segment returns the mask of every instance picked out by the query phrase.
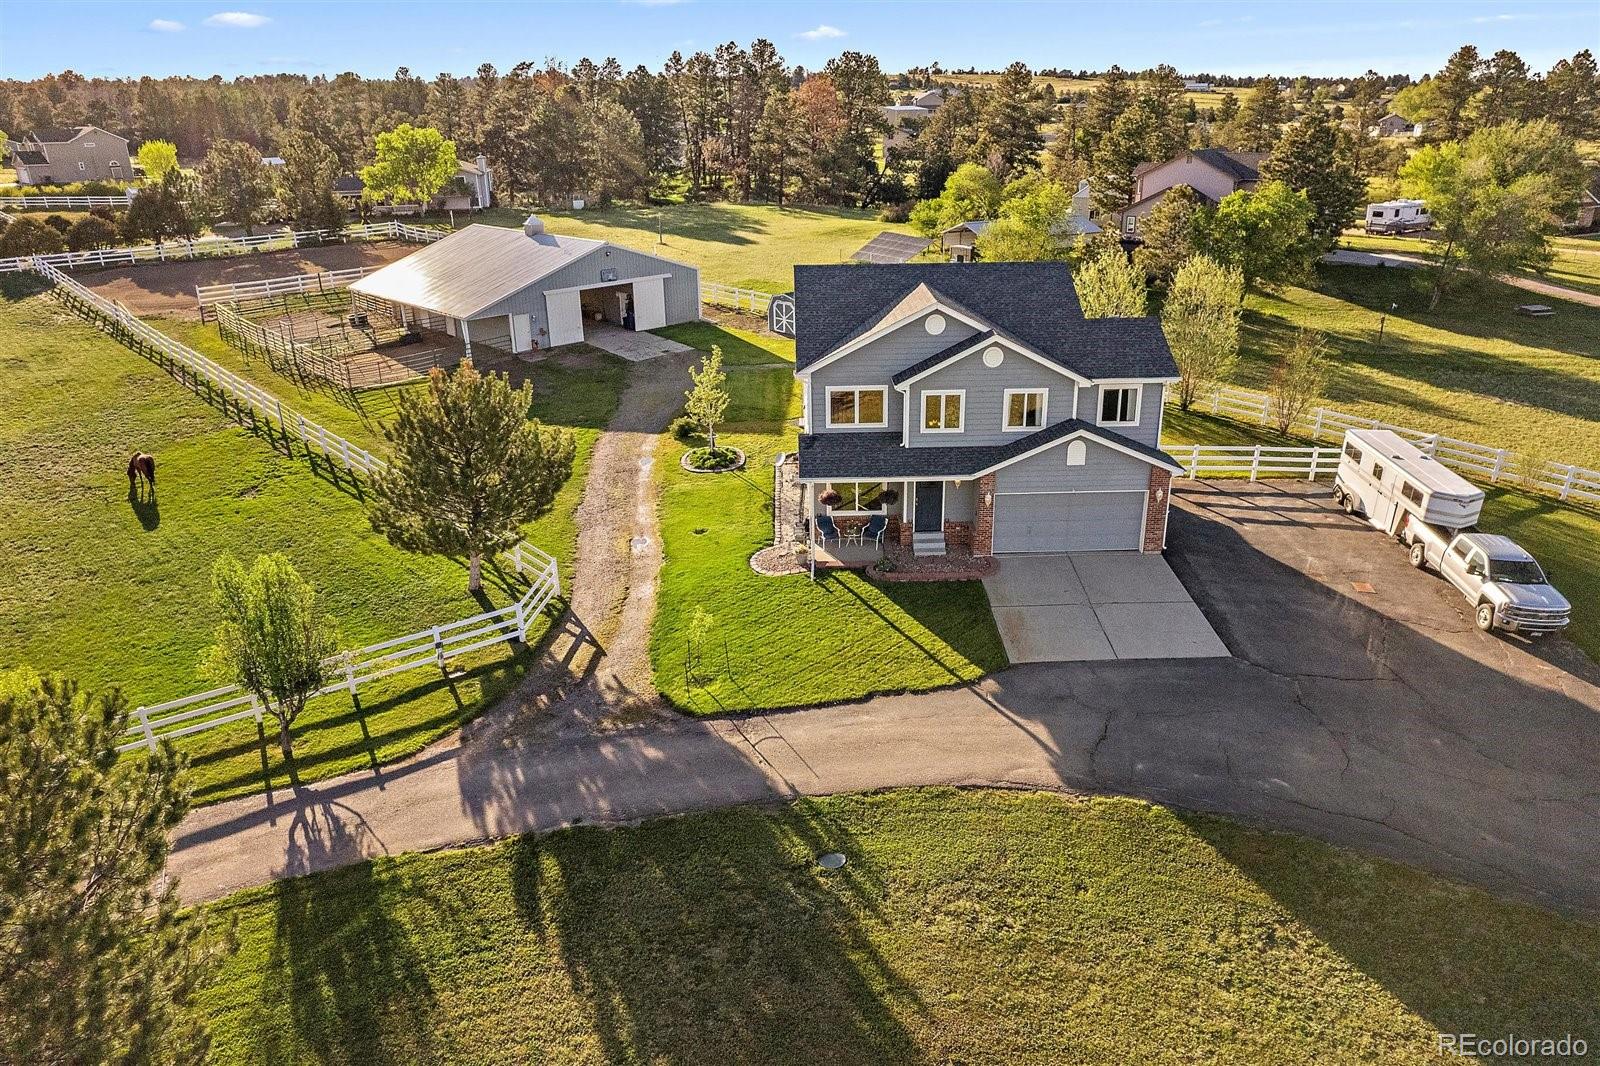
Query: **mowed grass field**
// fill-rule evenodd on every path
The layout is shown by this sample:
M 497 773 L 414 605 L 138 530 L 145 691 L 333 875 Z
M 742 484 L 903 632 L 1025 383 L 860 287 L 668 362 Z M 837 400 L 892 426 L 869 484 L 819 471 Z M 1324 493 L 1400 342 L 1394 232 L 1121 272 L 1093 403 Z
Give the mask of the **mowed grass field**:
M 464 567 L 457 561 L 401 553 L 370 530 L 357 484 L 296 451 L 288 455 L 225 418 L 139 356 L 92 329 L 48 295 L 25 296 L 10 287 L 0 309 L 7 386 L 0 393 L 0 460 L 10 472 L 0 489 L 0 553 L 16 564 L 0 593 L 0 664 L 66 672 L 92 687 L 121 686 L 131 705 L 155 703 L 212 687 L 198 669 L 216 620 L 210 597 L 210 570 L 217 556 L 229 551 L 247 565 L 259 554 L 283 551 L 318 588 L 350 647 L 375 642 L 508 603 L 522 591 L 515 579 L 492 577 L 483 602 L 466 592 Z M 490 704 L 514 683 L 524 664 L 504 645 L 461 662 L 465 672 L 451 680 L 421 669 L 363 688 L 359 705 L 342 695 L 315 700 L 296 728 L 297 772 L 304 781 L 407 756 Z M 275 744 L 260 744 L 254 723 L 244 722 L 182 740 L 193 761 L 196 796 L 204 802 L 285 783 Z M 556 421 L 570 416 L 588 444 L 613 407 L 623 379 L 620 367 L 605 366 L 574 373 L 588 400 L 566 406 L 551 393 L 534 410 Z M 569 564 L 577 540 L 572 515 L 581 485 L 582 470 L 563 491 L 556 512 L 529 528 L 530 537 Z M 134 448 L 158 455 L 158 501 L 137 503 L 128 498 L 125 465 Z
M 722 345 L 733 399 L 718 441 L 744 450 L 748 461 L 743 471 L 713 475 L 689 474 L 677 462 L 687 446 L 664 435 L 657 464 L 664 560 L 650 653 L 657 687 L 680 709 L 701 714 L 836 702 L 884 692 L 924 690 L 969 681 L 1006 665 L 1006 657 L 979 582 L 875 584 L 856 572 L 823 573 L 814 583 L 807 576 L 763 577 L 748 567 L 749 556 L 772 543 L 773 458 L 796 447 L 800 399 L 794 378 L 792 341 L 701 323 L 660 332 L 699 348 Z
M 1554 257 L 1551 266 L 1543 272 L 1525 272 L 1527 276 L 1593 294 L 1600 294 L 1600 237 L 1590 236 L 1550 237 L 1549 244 Z M 1433 250 L 1432 242 L 1422 237 L 1371 236 L 1358 232 L 1348 232 L 1340 238 L 1340 245 L 1358 250 L 1377 252 L 1396 252 L 1414 255 L 1427 255 Z M 1535 300 L 1537 295 L 1529 295 L 1523 302 Z
M 540 212 L 550 232 L 562 235 L 604 240 L 699 267 L 703 280 L 773 293 L 792 290 L 794 265 L 840 263 L 882 231 L 912 233 L 910 226 L 878 222 L 876 212 L 827 207 L 789 207 L 720 203 L 687 203 L 658 206 L 617 206 L 573 212 Z M 457 220 L 521 227 L 527 213 L 510 209 L 494 209 Z M 658 244 L 658 227 L 665 240 Z
M 580 828 L 457 852 L 387 859 L 250 890 L 207 909 L 210 920 L 237 924 L 239 949 L 195 1002 L 213 1032 L 218 1063 L 347 1062 L 430 1063 L 1018 1063 L 1448 1063 L 1438 1033 L 1568 1034 L 1600 1044 L 1600 929 L 1318 842 L 1123 799 L 936 789 L 811 799 L 776 809 L 741 808 L 614 829 Z M 849 864 L 828 874 L 815 858 L 841 851 Z

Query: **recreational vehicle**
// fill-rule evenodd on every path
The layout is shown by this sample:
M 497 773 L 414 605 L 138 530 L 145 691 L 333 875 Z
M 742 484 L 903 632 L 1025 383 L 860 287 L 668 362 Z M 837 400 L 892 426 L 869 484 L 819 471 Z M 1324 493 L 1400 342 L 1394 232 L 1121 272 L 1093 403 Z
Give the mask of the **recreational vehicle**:
M 1365 224 L 1367 232 L 1375 234 L 1405 233 L 1426 231 L 1432 227 L 1433 221 L 1426 209 L 1424 202 L 1420 200 L 1401 199 L 1369 204 L 1366 209 Z
M 1351 430 L 1347 431 L 1334 488 L 1335 498 L 1348 514 L 1364 516 L 1375 528 L 1398 537 L 1408 516 L 1454 532 L 1476 525 L 1485 497 L 1484 492 L 1444 466 L 1398 434 L 1387 430 Z

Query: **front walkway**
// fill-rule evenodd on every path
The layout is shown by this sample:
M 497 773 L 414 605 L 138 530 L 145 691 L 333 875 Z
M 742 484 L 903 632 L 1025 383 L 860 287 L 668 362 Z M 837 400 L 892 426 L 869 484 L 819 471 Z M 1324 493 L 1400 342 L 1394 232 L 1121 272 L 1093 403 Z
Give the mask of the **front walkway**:
M 1227 656 L 1227 649 L 1163 557 L 1127 552 L 999 556 L 999 571 L 983 580 L 1009 660 L 1016 663 Z

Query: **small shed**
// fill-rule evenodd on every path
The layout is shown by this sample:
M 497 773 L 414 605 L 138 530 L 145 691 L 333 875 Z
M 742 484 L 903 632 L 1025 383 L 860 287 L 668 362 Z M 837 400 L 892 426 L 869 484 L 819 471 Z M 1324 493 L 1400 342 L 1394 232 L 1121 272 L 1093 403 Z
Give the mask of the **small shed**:
M 975 247 L 978 238 L 992 223 L 988 220 L 970 220 L 944 230 L 940 236 L 940 252 L 948 253 L 952 262 L 971 262 L 977 259 Z
M 349 289 L 362 298 L 384 302 L 401 322 L 422 329 L 434 329 L 459 339 L 470 355 L 473 342 L 520 352 L 582 342 L 589 330 L 612 328 L 641 331 L 697 320 L 701 311 L 699 275 L 695 267 L 601 241 L 548 234 L 538 218 L 531 215 L 521 230 L 472 224 L 355 282 Z
M 768 315 L 768 329 L 775 334 L 791 338 L 796 337 L 795 297 L 793 291 L 773 296 L 769 302 Z

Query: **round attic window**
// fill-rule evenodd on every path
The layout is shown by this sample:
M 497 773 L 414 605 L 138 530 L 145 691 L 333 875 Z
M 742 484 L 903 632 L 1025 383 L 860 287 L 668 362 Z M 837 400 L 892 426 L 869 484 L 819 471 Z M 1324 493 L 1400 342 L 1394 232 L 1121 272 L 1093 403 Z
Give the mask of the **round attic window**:
M 1004 352 L 997 346 L 992 346 L 985 350 L 982 357 L 985 366 L 991 368 L 999 367 L 1002 363 L 1004 358 Z
M 934 336 L 938 336 L 942 334 L 946 327 L 946 321 L 945 316 L 935 313 L 928 316 L 925 322 L 925 328 L 928 334 Z

